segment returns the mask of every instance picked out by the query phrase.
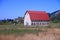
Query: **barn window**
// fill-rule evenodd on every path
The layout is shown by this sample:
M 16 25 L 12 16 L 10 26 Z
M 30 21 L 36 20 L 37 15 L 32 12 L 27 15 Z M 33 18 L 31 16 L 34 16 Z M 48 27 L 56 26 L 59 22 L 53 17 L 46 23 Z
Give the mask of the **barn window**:
M 33 21 L 32 24 L 33 26 Z
M 32 22 L 32 25 L 34 25 L 34 22 Z
M 48 22 L 47 24 L 49 24 Z
M 42 25 L 45 25 L 45 23 L 42 23 Z
M 39 22 L 37 22 L 36 25 L 39 25 Z
M 41 23 L 40 24 L 41 26 Z
M 35 25 L 35 22 L 32 22 L 32 25 Z
M 35 21 L 34 24 L 35 26 Z

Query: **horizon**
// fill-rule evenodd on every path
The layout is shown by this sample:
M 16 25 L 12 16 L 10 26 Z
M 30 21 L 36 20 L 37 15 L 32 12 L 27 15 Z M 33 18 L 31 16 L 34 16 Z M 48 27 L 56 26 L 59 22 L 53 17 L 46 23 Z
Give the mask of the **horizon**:
M 49 13 L 51 13 L 55 11 L 60 10 L 60 0 L 46 0 L 48 1 L 44 0 L 26 0 L 28 1 L 24 0 L 0 0 L 0 20 L 3 19 L 13 19 L 19 17 L 23 17 L 26 11 L 29 10 L 44 11 L 45 11 Z

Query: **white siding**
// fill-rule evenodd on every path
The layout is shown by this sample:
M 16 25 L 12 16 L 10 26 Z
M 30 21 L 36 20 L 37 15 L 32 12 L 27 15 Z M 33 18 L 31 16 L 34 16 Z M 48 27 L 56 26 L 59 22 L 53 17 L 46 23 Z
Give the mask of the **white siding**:
M 49 22 L 44 22 L 38 21 L 40 22 L 31 22 L 34 24 L 31 26 L 48 26 L 49 24 Z
M 24 26 L 29 25 L 27 26 L 31 26 L 31 21 L 30 17 L 28 13 L 27 12 L 24 18 Z M 28 24 L 27 25 L 27 23 L 28 23 Z
M 49 24 L 49 22 L 41 22 L 41 26 L 48 26 Z M 43 23 L 44 23 L 44 24 L 43 25 Z

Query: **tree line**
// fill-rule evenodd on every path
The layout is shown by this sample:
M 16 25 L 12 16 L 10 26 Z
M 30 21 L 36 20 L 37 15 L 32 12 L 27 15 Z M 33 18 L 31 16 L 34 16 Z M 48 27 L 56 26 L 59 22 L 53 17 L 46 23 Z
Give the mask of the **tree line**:
M 23 17 L 17 17 L 19 18 L 11 19 L 6 19 L 0 20 L 0 25 L 6 24 L 10 24 L 17 23 L 18 24 L 19 23 L 23 23 Z

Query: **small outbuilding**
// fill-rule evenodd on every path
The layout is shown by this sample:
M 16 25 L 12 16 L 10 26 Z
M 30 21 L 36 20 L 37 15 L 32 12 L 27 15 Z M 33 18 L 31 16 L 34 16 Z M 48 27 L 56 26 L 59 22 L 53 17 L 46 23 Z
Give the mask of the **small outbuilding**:
M 48 12 L 42 11 L 32 11 L 28 10 L 30 11 L 26 11 L 24 17 L 24 26 L 48 26 L 49 24 L 50 19 L 47 13 Z

